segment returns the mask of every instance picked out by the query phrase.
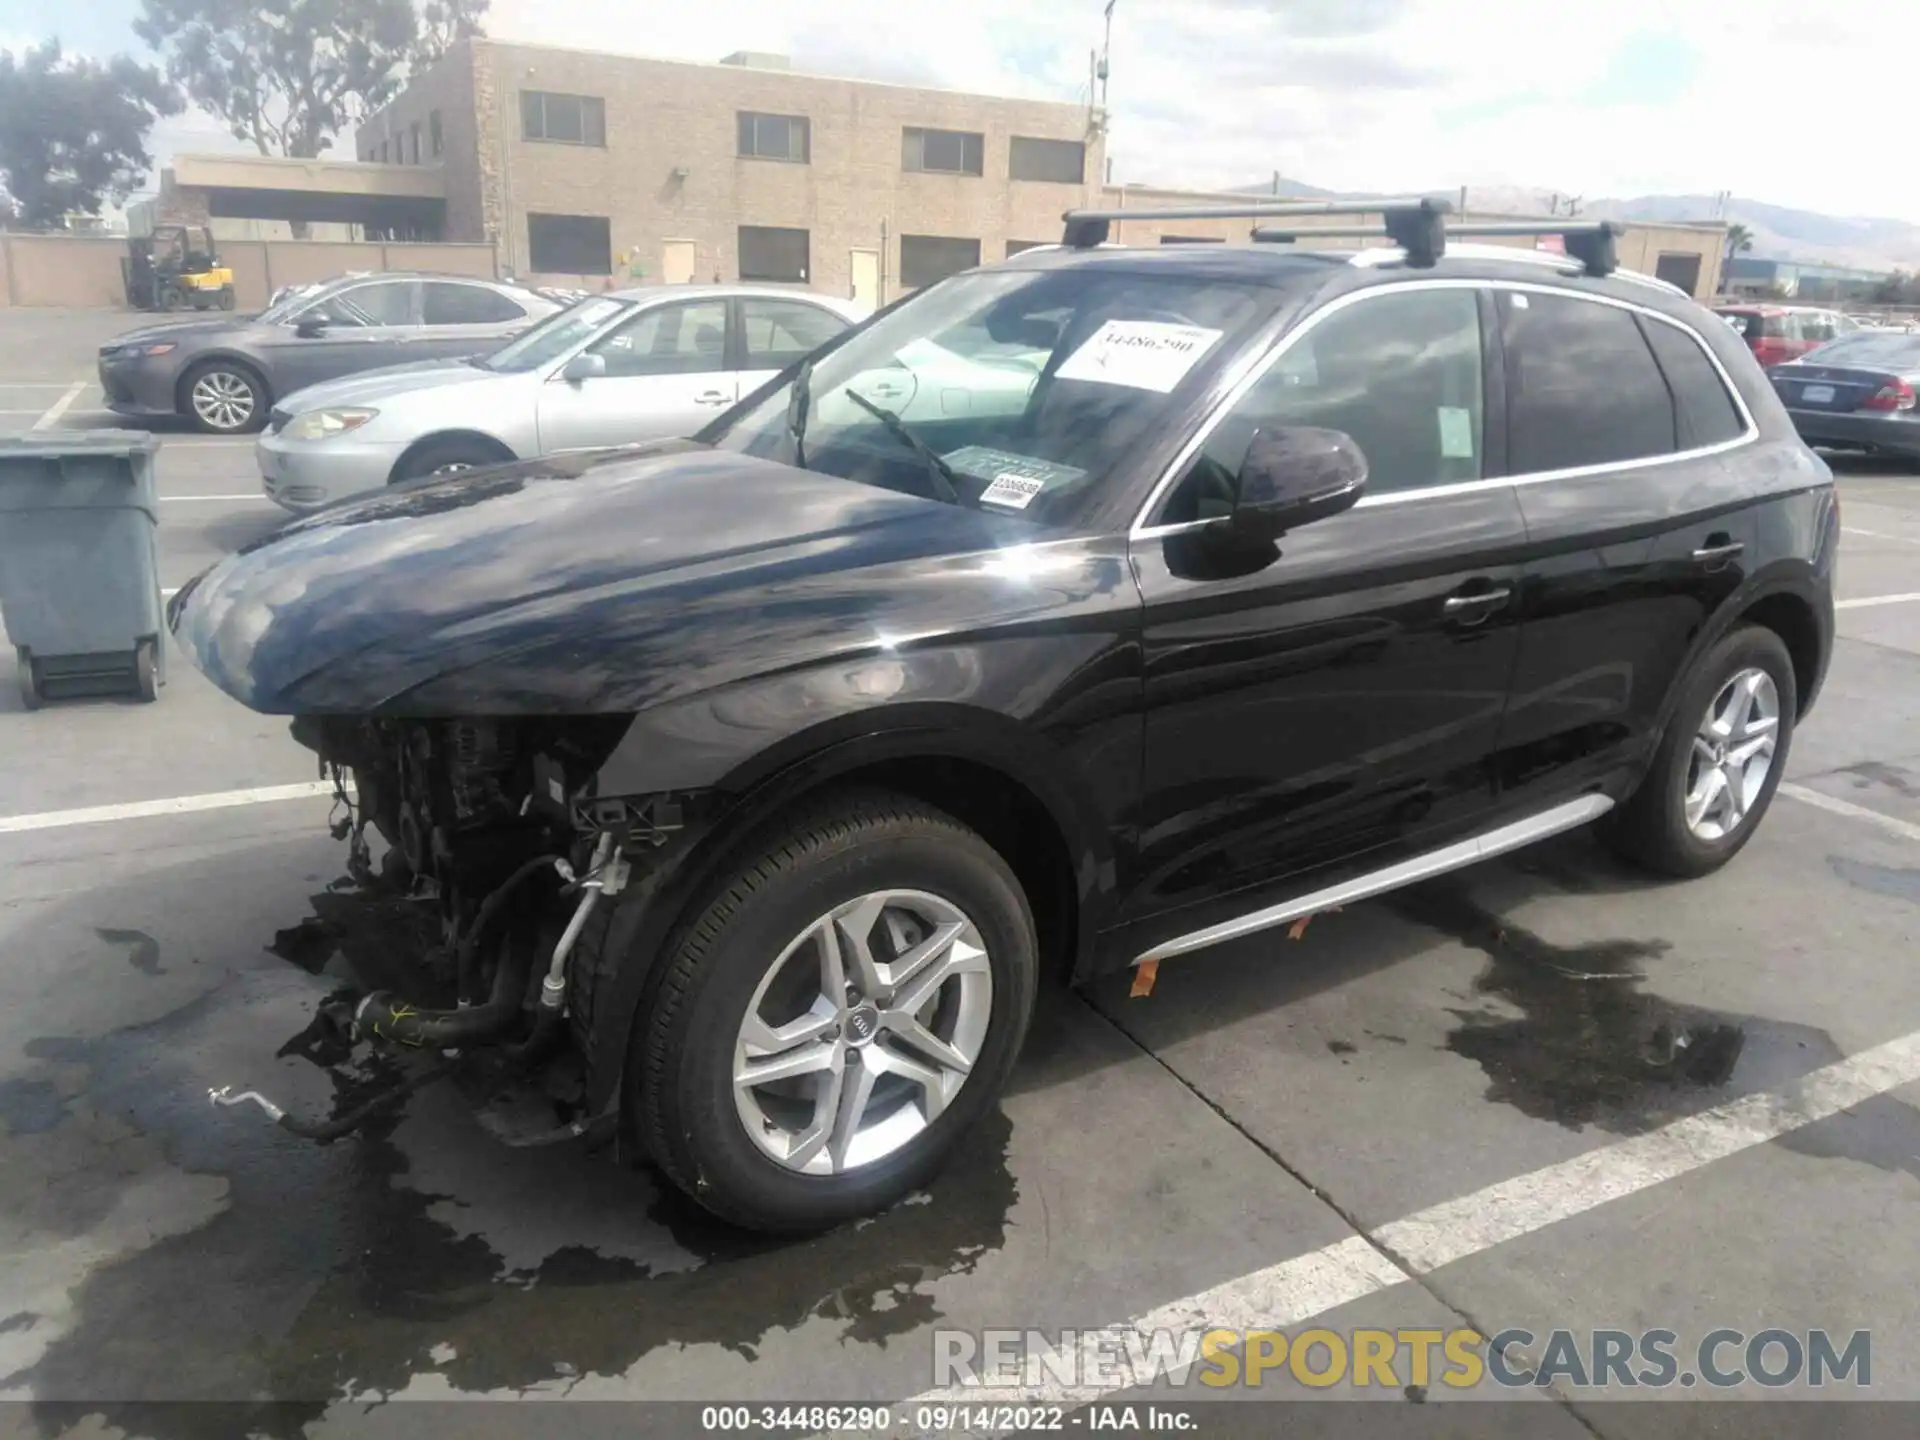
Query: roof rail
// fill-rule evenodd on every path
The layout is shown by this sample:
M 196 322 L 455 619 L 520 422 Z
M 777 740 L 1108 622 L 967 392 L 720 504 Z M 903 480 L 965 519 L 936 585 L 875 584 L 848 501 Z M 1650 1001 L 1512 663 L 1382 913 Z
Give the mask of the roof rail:
M 1445 251 L 1445 217 L 1453 208 L 1446 199 L 1413 197 L 1375 199 L 1286 202 L 1254 201 L 1208 205 L 1129 209 L 1079 210 L 1065 212 L 1063 244 L 1071 249 L 1091 248 L 1107 240 L 1112 222 L 1122 220 L 1254 219 L 1381 215 L 1384 225 L 1380 230 L 1313 229 L 1314 235 L 1385 235 L 1406 250 L 1409 264 L 1431 266 Z
M 1492 222 L 1470 222 L 1445 227 L 1440 244 L 1432 254 L 1444 254 L 1446 237 L 1559 236 L 1568 256 L 1591 276 L 1604 277 L 1618 270 L 1616 239 L 1624 227 L 1613 221 L 1571 222 L 1544 219 Z M 1431 265 L 1434 259 L 1417 254 L 1389 227 L 1365 229 L 1255 227 L 1251 238 L 1258 243 L 1291 243 L 1302 237 L 1390 239 L 1407 250 L 1408 264 Z

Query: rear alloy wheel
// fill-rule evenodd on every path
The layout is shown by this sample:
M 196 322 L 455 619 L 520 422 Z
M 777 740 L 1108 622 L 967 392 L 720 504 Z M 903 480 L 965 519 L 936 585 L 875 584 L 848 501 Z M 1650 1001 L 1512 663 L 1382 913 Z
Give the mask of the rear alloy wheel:
M 190 375 L 186 388 L 192 416 L 201 429 L 212 433 L 231 434 L 245 433 L 260 428 L 266 416 L 265 398 L 259 381 L 249 371 L 237 366 L 216 362 L 198 368 Z
M 1616 850 L 1657 872 L 1684 878 L 1706 874 L 1726 863 L 1751 838 L 1778 785 L 1786 763 L 1798 703 L 1792 660 L 1779 636 L 1764 627 L 1743 626 L 1714 645 L 1684 687 L 1653 762 L 1638 791 L 1600 828 Z
M 694 1199 L 724 1219 L 763 1231 L 812 1232 L 878 1210 L 925 1184 L 967 1128 L 995 1103 L 1024 1037 L 1036 985 L 1037 947 L 1024 893 L 998 853 L 951 817 L 906 797 L 872 793 L 830 801 L 763 837 L 679 942 L 638 1034 L 628 1074 L 637 1127 L 662 1170 Z

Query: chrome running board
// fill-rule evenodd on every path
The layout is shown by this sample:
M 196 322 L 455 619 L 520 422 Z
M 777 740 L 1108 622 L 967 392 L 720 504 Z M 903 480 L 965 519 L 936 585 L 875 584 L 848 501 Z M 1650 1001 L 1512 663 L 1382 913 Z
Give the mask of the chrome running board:
M 1613 808 L 1613 801 L 1603 795 L 1589 794 L 1516 822 L 1294 899 L 1170 939 L 1135 957 L 1134 965 L 1165 959 L 1277 926 L 1327 909 L 1377 896 L 1527 845 L 1594 820 Z

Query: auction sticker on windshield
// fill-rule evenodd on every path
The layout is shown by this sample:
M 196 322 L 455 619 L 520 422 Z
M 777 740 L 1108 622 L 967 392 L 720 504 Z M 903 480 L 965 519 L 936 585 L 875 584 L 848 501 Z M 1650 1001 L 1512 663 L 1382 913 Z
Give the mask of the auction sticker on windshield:
M 1023 511 L 1048 488 L 1068 484 L 1083 477 L 1086 473 L 1083 469 L 985 446 L 969 445 L 942 456 L 953 472 L 989 482 L 979 498 L 982 503 Z
M 1221 330 L 1161 322 L 1113 320 L 1107 322 L 1056 370 L 1056 378 L 1120 385 L 1163 393 L 1170 392 L 1221 337 Z

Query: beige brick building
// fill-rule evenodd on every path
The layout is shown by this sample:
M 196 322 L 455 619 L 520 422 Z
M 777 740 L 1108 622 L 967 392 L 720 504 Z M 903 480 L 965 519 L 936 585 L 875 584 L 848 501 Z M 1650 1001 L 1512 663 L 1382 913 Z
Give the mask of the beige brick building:
M 495 243 L 502 270 L 558 283 L 752 279 L 788 282 L 877 303 L 946 274 L 1059 236 L 1062 211 L 1098 201 L 1104 159 L 1098 114 L 1081 105 L 1007 99 L 794 73 L 780 57 L 743 53 L 718 64 L 694 64 L 476 39 L 462 44 L 360 128 L 355 145 L 362 163 L 439 166 L 445 189 L 443 240 Z

